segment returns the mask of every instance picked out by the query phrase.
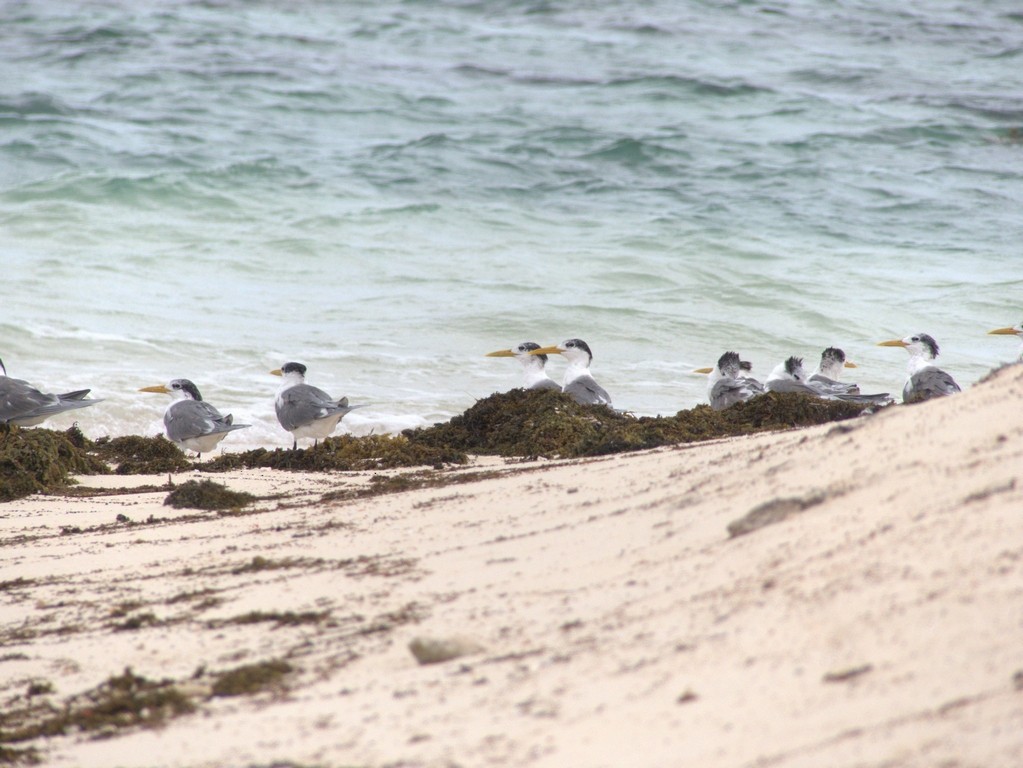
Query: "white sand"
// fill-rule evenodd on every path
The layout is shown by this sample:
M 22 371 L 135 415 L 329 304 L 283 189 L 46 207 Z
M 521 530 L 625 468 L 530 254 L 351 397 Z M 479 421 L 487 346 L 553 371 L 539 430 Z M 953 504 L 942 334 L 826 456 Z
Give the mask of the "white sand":
M 129 668 L 144 677 L 188 682 L 197 668 L 209 673 L 263 660 L 286 659 L 296 668 L 284 691 L 198 700 L 200 710 L 157 729 L 127 731 L 101 741 L 80 733 L 33 742 L 49 766 L 265 766 L 283 760 L 305 766 L 885 766 L 1020 766 L 1023 753 L 1023 365 L 961 395 L 836 425 L 591 460 L 521 463 L 485 459 L 452 475 L 488 474 L 472 482 L 353 500 L 323 500 L 323 494 L 367 484 L 372 473 L 317 475 L 248 470 L 211 478 L 265 497 L 252 514 L 225 517 L 162 506 L 166 490 L 83 499 L 41 497 L 0 505 L 3 542 L 0 582 L 27 581 L 0 591 L 0 695 L 5 707 L 19 705 L 30 681 L 51 681 L 57 703 Z M 451 661 L 421 667 L 407 648 L 415 637 L 460 639 L 484 650 Z M 802 509 L 776 524 L 730 539 L 727 526 L 763 503 L 791 499 L 775 508 Z M 326 621 L 278 627 L 271 621 L 234 626 L 223 621 L 253 611 L 330 612 Z M 165 483 L 167 478 L 86 477 L 83 484 L 110 487 Z M 114 625 L 148 614 L 140 629 L 118 631 Z M 154 515 L 160 523 L 115 526 L 119 512 L 139 523 Z M 287 567 L 251 570 L 254 556 Z

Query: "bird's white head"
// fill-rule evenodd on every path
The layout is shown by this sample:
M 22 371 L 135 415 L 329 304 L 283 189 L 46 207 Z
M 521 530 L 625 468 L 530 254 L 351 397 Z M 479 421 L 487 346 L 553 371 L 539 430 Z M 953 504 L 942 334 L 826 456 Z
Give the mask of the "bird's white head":
M 189 399 L 197 401 L 202 401 L 202 397 L 198 389 L 194 383 L 187 379 L 180 378 L 171 380 L 167 385 L 157 385 L 142 388 L 138 391 L 168 394 L 175 400 L 182 400 Z
M 295 362 L 288 362 L 278 369 L 270 371 L 271 375 L 282 376 L 288 381 L 295 383 L 304 381 L 305 375 L 307 369 L 305 365 Z
M 892 340 L 879 343 L 879 346 L 893 346 L 905 348 L 912 358 L 921 358 L 925 360 L 934 360 L 939 354 L 939 347 L 935 339 L 931 336 L 925 333 L 918 333 L 898 340 Z

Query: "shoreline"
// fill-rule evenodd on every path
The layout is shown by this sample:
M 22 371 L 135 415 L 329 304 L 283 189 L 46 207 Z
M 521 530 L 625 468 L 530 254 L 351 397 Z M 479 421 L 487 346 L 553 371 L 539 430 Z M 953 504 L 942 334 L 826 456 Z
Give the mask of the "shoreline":
M 408 478 L 421 468 L 299 474 L 265 469 L 186 473 L 261 497 L 238 512 L 220 513 L 165 507 L 167 475 L 91 475 L 78 478 L 85 488 L 156 488 L 101 496 L 34 496 L 0 505 L 6 559 L 0 567 L 0 667 L 5 708 L 60 707 L 124 673 L 169 683 L 193 708 L 154 722 L 115 727 L 102 741 L 75 725 L 65 735 L 3 744 L 8 749 L 36 749 L 44 764 L 61 766 L 366 765 L 663 765 L 689 763 L 726 766 L 1012 764 L 1023 749 L 1023 635 L 1017 608 L 1023 595 L 1023 545 L 1016 534 L 1023 495 L 1023 366 L 1009 367 L 963 394 L 849 421 L 592 458 L 528 461 L 487 457 L 443 471 L 453 482 L 361 497 L 350 495 L 380 478 Z M 251 693 L 215 694 L 225 674 L 274 662 L 284 672 Z M 408 648 L 416 638 L 458 643 L 466 656 L 421 666 Z

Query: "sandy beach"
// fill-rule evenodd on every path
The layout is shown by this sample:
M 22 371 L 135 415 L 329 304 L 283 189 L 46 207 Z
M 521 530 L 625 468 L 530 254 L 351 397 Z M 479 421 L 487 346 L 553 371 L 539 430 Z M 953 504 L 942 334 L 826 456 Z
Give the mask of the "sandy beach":
M 445 484 L 359 497 L 358 490 L 415 470 L 318 474 L 263 470 L 174 475 L 176 485 L 195 475 L 259 497 L 256 502 L 230 514 L 166 507 L 168 476 L 86 476 L 78 489 L 108 489 L 108 495 L 36 496 L 0 505 L 3 542 L 0 587 L 0 730 L 8 734 L 62 712 L 92 712 L 86 694 L 129 670 L 179 702 L 136 726 L 81 729 L 5 743 L 5 760 L 81 768 L 120 766 L 718 766 L 730 768 L 846 766 L 1020 766 L 1023 750 L 1023 366 L 1016 365 L 956 396 L 835 424 L 593 459 L 524 461 L 484 457 L 444 470 Z M 227 672 L 269 670 L 252 691 L 230 690 Z M 409 645 L 454 649 L 450 660 L 421 665 Z

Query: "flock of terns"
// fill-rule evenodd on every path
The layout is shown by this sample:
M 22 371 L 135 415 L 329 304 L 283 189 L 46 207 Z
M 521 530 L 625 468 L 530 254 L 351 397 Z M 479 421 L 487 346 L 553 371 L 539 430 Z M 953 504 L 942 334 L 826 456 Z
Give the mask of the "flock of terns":
M 856 368 L 840 348 L 826 348 L 816 369 L 808 376 L 801 358 L 791 357 L 779 364 L 763 384 L 750 376 L 751 365 L 734 352 L 724 352 L 714 367 L 695 370 L 708 376 L 708 398 L 713 409 L 720 410 L 769 392 L 794 392 L 821 398 L 883 405 L 894 400 L 888 393 L 862 394 L 857 385 L 840 381 L 843 368 Z M 611 396 L 596 382 L 589 370 L 593 357 L 590 347 L 580 338 L 545 347 L 527 341 L 514 348 L 488 353 L 489 357 L 514 357 L 523 365 L 525 389 L 553 389 L 562 391 L 582 405 L 611 405 Z M 343 417 L 360 405 L 349 405 L 347 397 L 338 399 L 305 382 L 306 365 L 292 361 L 269 373 L 284 378 L 275 396 L 275 409 L 279 424 L 293 436 L 295 448 L 299 439 L 308 438 L 318 441 L 332 434 Z M 173 397 L 163 416 L 167 437 L 181 448 L 201 454 L 210 451 L 231 432 L 251 425 L 235 424 L 231 414 L 224 415 L 204 399 L 194 383 L 181 377 L 164 385 L 146 386 L 139 391 L 169 394 Z M 60 394 L 45 393 L 21 379 L 9 378 L 0 360 L 0 425 L 34 426 L 59 413 L 93 405 L 103 400 L 87 398 L 88 388 Z M 940 351 L 936 340 L 924 332 L 902 338 L 883 342 L 879 346 L 904 347 L 910 355 L 907 380 L 903 390 L 903 402 L 910 403 L 961 391 L 953 377 L 933 363 Z M 545 369 L 549 354 L 562 355 L 568 363 L 561 385 L 549 377 Z M 993 330 L 989 334 L 1018 336 L 1023 341 L 1023 323 Z M 1023 345 L 1018 358 L 1023 363 Z

